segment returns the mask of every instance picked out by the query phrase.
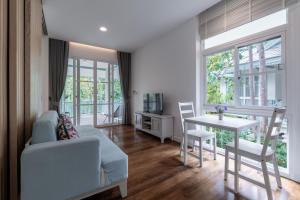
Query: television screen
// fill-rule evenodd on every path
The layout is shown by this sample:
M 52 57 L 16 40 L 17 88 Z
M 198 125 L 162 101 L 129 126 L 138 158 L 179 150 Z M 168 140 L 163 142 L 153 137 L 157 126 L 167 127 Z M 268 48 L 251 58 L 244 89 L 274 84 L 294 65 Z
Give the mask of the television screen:
M 162 114 L 163 112 L 163 94 L 161 93 L 146 93 L 148 94 L 144 94 L 143 101 L 144 112 L 147 112 L 157 114 Z

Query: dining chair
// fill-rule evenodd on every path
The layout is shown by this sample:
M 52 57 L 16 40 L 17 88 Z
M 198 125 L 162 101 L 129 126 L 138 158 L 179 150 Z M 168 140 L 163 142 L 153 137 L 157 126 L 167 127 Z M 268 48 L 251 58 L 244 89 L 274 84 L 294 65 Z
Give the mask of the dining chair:
M 202 154 L 203 148 L 203 143 L 208 140 L 210 140 L 210 144 L 214 143 L 213 144 L 213 149 L 204 149 L 214 153 L 214 160 L 216 160 L 216 137 L 215 133 L 207 131 L 201 130 L 199 130 L 195 128 L 186 131 L 188 138 L 192 139 L 193 143 L 192 144 L 192 149 L 194 150 L 196 140 L 197 142 L 198 140 L 199 144 L 197 147 L 199 148 L 199 156 L 192 154 L 191 155 L 198 158 L 200 162 L 200 167 L 202 167 L 203 159 L 203 152 Z M 181 122 L 182 128 L 182 137 L 180 147 L 180 156 L 182 156 L 184 142 L 184 119 L 190 117 L 195 117 L 193 102 L 180 102 L 178 103 L 179 109 Z
M 250 182 L 266 189 L 268 198 L 270 200 L 272 200 L 272 193 L 270 184 L 269 175 L 275 175 L 276 179 L 277 185 L 280 189 L 282 186 L 276 156 L 276 145 L 278 137 L 282 135 L 280 131 L 285 114 L 286 110 L 285 108 L 275 108 L 273 112 L 269 126 L 266 132 L 264 141 L 263 145 L 241 139 L 239 141 L 239 147 L 238 152 L 239 158 L 244 157 L 261 163 L 261 168 L 259 168 L 263 173 L 264 183 L 255 180 L 241 174 L 238 176 Z M 225 169 L 224 178 L 226 182 L 229 173 L 233 174 L 233 172 L 229 170 L 229 152 L 234 153 L 234 143 L 232 142 L 227 144 L 225 148 Z M 271 161 L 274 169 L 274 173 L 268 173 L 267 162 Z M 256 165 L 247 164 L 247 166 L 255 169 L 259 169 Z M 241 164 L 240 160 L 238 164 Z M 271 147 L 268 145 L 271 144 Z

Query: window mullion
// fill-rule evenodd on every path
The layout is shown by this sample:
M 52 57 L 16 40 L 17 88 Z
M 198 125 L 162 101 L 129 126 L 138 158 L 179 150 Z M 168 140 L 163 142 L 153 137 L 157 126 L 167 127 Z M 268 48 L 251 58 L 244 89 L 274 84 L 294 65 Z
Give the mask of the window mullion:
M 235 46 L 234 51 L 234 58 L 233 56 L 234 62 L 234 106 L 238 106 L 240 105 L 239 96 L 239 92 L 238 92 L 240 87 L 239 86 L 239 76 L 238 69 L 239 59 L 238 50 L 237 46 Z
M 73 69 L 72 67 L 73 73 L 73 84 L 72 82 L 73 86 L 73 121 L 76 126 L 77 124 L 77 116 L 76 101 L 77 96 L 76 87 L 77 89 L 76 84 L 76 78 L 77 80 L 76 75 L 77 63 L 75 58 L 72 59 L 73 63 Z

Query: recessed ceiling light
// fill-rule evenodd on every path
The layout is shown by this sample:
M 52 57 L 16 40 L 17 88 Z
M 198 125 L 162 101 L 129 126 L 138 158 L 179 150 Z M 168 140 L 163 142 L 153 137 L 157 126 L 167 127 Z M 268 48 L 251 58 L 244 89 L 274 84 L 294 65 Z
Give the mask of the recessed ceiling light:
M 99 29 L 100 31 L 105 32 L 107 31 L 107 28 L 103 26 L 102 25 Z

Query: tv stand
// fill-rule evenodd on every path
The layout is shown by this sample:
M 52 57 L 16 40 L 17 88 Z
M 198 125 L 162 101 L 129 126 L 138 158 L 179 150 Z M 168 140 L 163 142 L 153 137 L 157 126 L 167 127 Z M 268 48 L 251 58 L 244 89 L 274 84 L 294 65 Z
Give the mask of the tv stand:
M 138 130 L 145 132 L 160 138 L 161 139 L 161 143 L 164 143 L 164 140 L 167 138 L 173 139 L 173 116 L 169 115 L 161 115 L 143 112 L 135 112 L 135 129 Z

